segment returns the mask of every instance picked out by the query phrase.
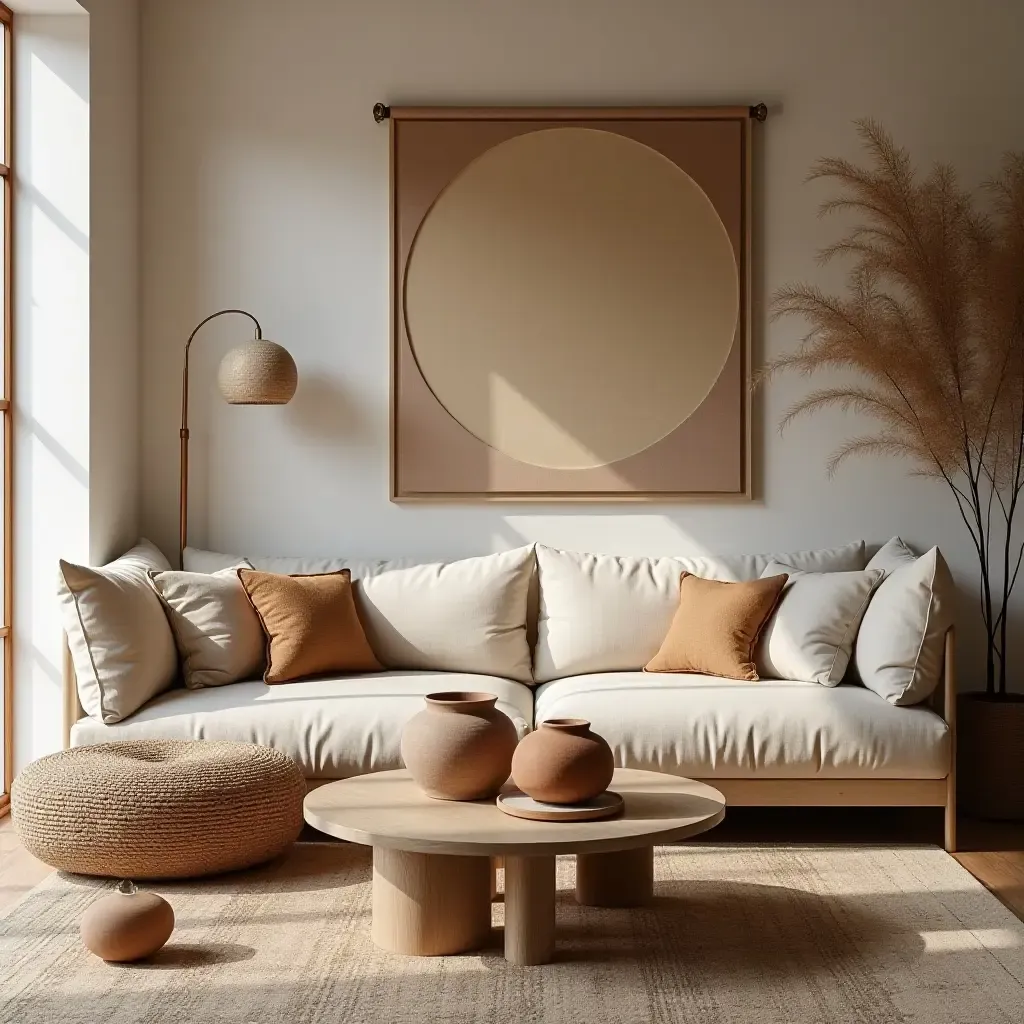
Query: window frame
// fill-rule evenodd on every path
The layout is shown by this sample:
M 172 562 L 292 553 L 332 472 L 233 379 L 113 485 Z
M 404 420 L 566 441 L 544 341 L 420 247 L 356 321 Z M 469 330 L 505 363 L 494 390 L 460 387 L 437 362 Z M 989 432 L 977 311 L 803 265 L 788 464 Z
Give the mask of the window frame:
M 0 174 L 4 196 L 3 231 L 3 355 L 2 390 L 0 394 L 0 417 L 3 423 L 2 462 L 3 497 L 2 502 L 2 563 L 3 614 L 0 620 L 0 640 L 3 644 L 2 664 L 3 668 L 2 693 L 3 762 L 0 795 L 0 817 L 9 812 L 9 793 L 14 774 L 13 741 L 14 710 L 13 705 L 13 656 L 11 630 L 13 595 L 13 411 L 13 341 L 14 325 L 13 256 L 14 186 L 13 174 L 14 106 L 13 43 L 15 18 L 11 9 L 0 0 L 0 26 L 3 32 L 4 62 L 4 96 L 3 100 L 4 162 L 0 162 Z

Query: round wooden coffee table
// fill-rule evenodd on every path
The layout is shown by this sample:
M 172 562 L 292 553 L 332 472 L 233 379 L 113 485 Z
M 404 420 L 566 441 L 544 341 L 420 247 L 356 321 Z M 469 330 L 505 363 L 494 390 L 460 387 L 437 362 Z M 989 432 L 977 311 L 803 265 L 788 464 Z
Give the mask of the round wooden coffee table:
M 653 894 L 653 846 L 688 838 L 712 828 L 725 817 L 725 800 L 717 790 L 698 782 L 656 772 L 617 769 L 610 788 L 624 797 L 623 815 L 605 821 L 564 823 L 534 821 L 507 816 L 492 801 L 460 802 L 438 800 L 425 796 L 405 770 L 382 772 L 330 783 L 307 794 L 304 804 L 305 821 L 329 835 L 373 848 L 373 882 L 372 941 L 390 951 L 415 955 L 445 955 L 478 949 L 487 944 L 491 927 L 492 857 L 505 858 L 505 958 L 514 964 L 531 965 L 549 962 L 553 954 L 555 935 L 555 855 L 577 855 L 576 898 L 582 905 L 624 907 L 644 904 Z

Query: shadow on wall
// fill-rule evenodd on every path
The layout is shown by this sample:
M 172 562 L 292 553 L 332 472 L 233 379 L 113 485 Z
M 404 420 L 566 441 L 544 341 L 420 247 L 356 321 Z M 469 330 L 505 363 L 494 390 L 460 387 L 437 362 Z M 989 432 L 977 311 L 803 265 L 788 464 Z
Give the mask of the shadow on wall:
M 374 411 L 359 393 L 343 386 L 338 379 L 322 373 L 300 373 L 298 390 L 285 410 L 288 421 L 298 432 L 311 441 L 330 445 L 361 446 L 373 446 L 376 440 L 373 427 Z

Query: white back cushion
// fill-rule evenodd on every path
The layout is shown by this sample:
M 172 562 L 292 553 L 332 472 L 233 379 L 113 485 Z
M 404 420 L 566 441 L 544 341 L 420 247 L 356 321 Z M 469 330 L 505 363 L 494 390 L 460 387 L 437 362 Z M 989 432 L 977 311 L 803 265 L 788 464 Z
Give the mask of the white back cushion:
M 846 673 L 857 632 L 873 591 L 882 579 L 881 570 L 816 573 L 803 572 L 783 563 L 772 561 L 764 570 L 762 578 L 788 573 L 789 578 L 780 600 L 760 637 L 755 654 L 757 672 L 762 679 L 778 679 L 811 682 L 837 687 Z
M 527 683 L 532 683 L 531 661 L 526 629 L 528 592 L 534 568 L 533 546 L 529 546 L 493 555 L 378 572 L 359 579 L 355 588 L 357 606 L 366 634 L 378 658 L 389 668 L 436 670 L 492 675 Z
M 337 572 L 344 568 L 349 568 L 353 580 L 397 569 L 410 567 L 421 564 L 421 560 L 412 558 L 396 559 L 365 559 L 341 557 L 300 557 L 244 556 L 187 547 L 184 552 L 184 570 L 192 572 L 212 573 L 235 566 L 244 561 L 257 570 L 288 575 L 307 575 Z
M 705 578 L 732 581 L 757 579 L 773 558 L 808 572 L 832 572 L 862 570 L 866 561 L 863 541 L 836 548 L 779 555 L 746 555 L 728 557 L 664 558 L 629 557 L 571 552 L 537 545 L 540 599 L 537 645 L 534 656 L 534 678 L 539 682 L 585 673 L 640 670 L 654 656 L 664 639 L 678 604 L 681 572 L 686 571 Z
M 246 556 L 257 570 L 287 574 L 323 573 L 348 568 L 356 582 L 355 597 L 360 618 L 374 651 L 385 667 L 487 674 L 532 684 L 531 660 L 526 628 L 528 595 L 535 568 L 533 545 L 504 552 L 446 563 L 420 563 L 414 559 L 293 558 Z M 185 568 L 200 566 L 207 572 L 235 565 L 242 556 L 190 549 L 185 550 Z
M 869 568 L 876 568 L 884 573 L 884 579 L 872 598 L 863 619 L 854 650 L 854 665 L 862 683 L 892 704 L 903 706 L 919 703 L 929 697 L 939 682 L 943 666 L 945 633 L 953 624 L 954 584 L 949 570 L 937 547 L 918 557 L 897 536 L 887 543 L 869 563 Z
M 145 540 L 114 561 L 98 569 L 61 561 L 58 588 L 64 626 L 75 670 L 80 703 L 87 714 L 108 724 L 118 722 L 171 685 L 177 675 L 177 658 L 174 640 L 161 602 L 150 585 L 147 571 L 170 569 L 168 561 L 151 542 Z

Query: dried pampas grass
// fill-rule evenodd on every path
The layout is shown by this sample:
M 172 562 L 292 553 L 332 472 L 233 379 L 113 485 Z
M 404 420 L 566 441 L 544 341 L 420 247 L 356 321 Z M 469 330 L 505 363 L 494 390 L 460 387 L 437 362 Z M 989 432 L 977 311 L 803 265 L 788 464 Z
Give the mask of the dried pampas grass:
M 791 285 L 774 296 L 773 317 L 799 316 L 811 327 L 799 347 L 767 364 L 755 380 L 759 384 L 786 370 L 810 376 L 823 371 L 852 371 L 852 381 L 811 391 L 786 412 L 783 427 L 799 416 L 831 406 L 866 414 L 878 422 L 877 433 L 848 440 L 830 457 L 830 475 L 853 455 L 891 455 L 910 458 L 917 473 L 941 479 L 951 490 L 978 553 L 981 576 L 981 606 L 989 641 L 987 691 L 1006 694 L 1006 606 L 1018 575 L 1024 548 L 1014 532 L 1014 519 L 1024 482 L 1024 154 L 1008 154 L 998 178 L 985 187 L 987 209 L 959 184 L 952 168 L 940 164 L 922 179 L 915 172 L 909 156 L 875 121 L 856 123 L 870 160 L 866 168 L 842 159 L 823 159 L 811 170 L 810 179 L 827 179 L 839 185 L 838 195 L 823 204 L 822 214 L 843 211 L 858 215 L 859 224 L 819 255 L 824 262 L 841 256 L 853 261 L 849 293 L 833 296 L 812 285 Z M 1005 535 L 993 552 L 993 516 L 1002 517 Z

